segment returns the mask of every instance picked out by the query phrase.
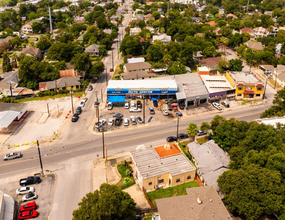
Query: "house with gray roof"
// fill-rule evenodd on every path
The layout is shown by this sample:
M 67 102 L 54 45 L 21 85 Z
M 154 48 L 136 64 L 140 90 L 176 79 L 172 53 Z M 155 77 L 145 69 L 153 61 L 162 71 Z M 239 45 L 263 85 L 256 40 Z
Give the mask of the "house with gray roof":
M 0 78 L 0 82 L 3 83 L 8 83 L 6 84 L 13 83 L 18 84 L 19 80 L 20 82 L 18 70 L 15 71 L 5 72 Z
M 27 48 L 23 48 L 20 52 L 16 52 L 17 55 L 20 55 L 22 53 L 26 54 L 28 56 L 39 57 L 37 58 L 42 59 L 42 53 L 40 49 L 39 48 L 31 47 L 25 47 Z
M 246 42 L 245 41 L 245 45 L 246 45 L 250 48 L 261 51 L 262 49 L 263 51 L 263 46 L 261 42 L 254 42 L 250 40 Z
M 99 46 L 101 45 L 93 44 L 89 46 L 85 49 L 85 52 L 89 53 L 91 57 L 92 56 L 99 56 L 100 55 L 99 52 Z
M 201 145 L 196 142 L 192 142 L 188 144 L 189 152 L 191 154 L 195 161 L 196 166 L 198 169 L 197 173 L 200 177 L 201 181 L 205 184 L 203 185 L 213 186 L 217 190 L 219 189 L 217 184 L 217 180 L 220 175 L 224 172 L 230 169 L 228 167 L 230 159 L 226 152 L 219 147 L 213 140 L 211 140 Z
M 62 78 L 52 81 L 43 82 L 39 83 L 39 89 L 40 91 L 44 91 L 51 90 L 49 91 L 60 90 L 74 90 L 78 88 L 80 88 L 81 83 L 80 82 L 80 78 L 78 77 L 66 77 Z

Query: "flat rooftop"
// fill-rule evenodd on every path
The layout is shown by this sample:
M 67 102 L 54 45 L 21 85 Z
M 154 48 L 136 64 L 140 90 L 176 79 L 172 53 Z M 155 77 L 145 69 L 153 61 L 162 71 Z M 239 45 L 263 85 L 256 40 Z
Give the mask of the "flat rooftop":
M 215 76 L 205 75 L 201 75 L 201 77 L 209 93 L 211 93 L 228 90 L 234 89 L 224 76 Z
M 254 120 L 259 123 L 262 123 L 266 125 L 271 125 L 275 127 L 276 129 L 276 124 L 278 123 L 285 124 L 285 117 L 278 117 L 274 118 L 270 118 L 258 119 Z
M 172 143 L 168 146 L 170 146 L 170 149 L 165 149 L 165 147 L 163 146 L 156 147 L 154 148 L 157 153 L 159 156 L 161 158 L 174 155 L 178 154 L 182 153 L 181 152 L 178 148 L 174 143 Z
M 210 70 L 206 67 L 198 67 L 198 70 L 201 71 L 208 71 Z
M 248 72 L 230 72 L 230 74 L 233 78 L 234 79 L 238 82 L 238 81 L 242 81 L 246 83 L 256 83 L 260 81 L 252 74 Z
M 160 157 L 154 148 L 150 146 L 151 147 L 147 147 L 140 149 L 131 151 L 130 153 L 132 156 L 140 173 L 144 179 L 148 178 L 153 177 L 167 173 L 169 173 L 173 176 L 192 171 L 197 169 L 193 166 L 193 165 L 183 153 L 178 154 L 166 157 Z
M 176 80 L 110 80 L 108 83 L 107 89 L 125 88 L 128 89 L 145 89 L 143 88 L 152 89 L 157 89 L 164 88 L 177 89 L 177 85 L 175 81 Z

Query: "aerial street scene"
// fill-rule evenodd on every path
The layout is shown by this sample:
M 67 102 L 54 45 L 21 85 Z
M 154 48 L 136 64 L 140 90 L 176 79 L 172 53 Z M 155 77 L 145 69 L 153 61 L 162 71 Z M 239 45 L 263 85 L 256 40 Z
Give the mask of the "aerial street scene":
M 44 220 L 285 220 L 285 2 L 281 0 L 173 0 L 167 1 L 151 0 L 3 0 L 0 4 L 0 159 L 0 220 L 35 219 Z

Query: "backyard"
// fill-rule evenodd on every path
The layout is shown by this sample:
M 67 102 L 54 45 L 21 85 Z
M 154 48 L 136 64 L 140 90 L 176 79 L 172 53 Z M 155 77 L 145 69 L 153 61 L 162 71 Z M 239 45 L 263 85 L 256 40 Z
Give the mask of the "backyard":
M 121 190 L 125 189 L 135 184 L 135 182 L 132 175 L 132 167 L 131 167 L 129 162 L 125 162 L 125 161 L 122 163 L 117 165 L 117 169 L 121 176 L 121 177 L 120 181 L 116 184 Z
M 198 138 L 197 136 L 196 141 L 201 145 L 209 141 L 209 136 L 208 135 L 206 136 L 200 137 Z
M 199 185 L 196 181 L 192 181 L 192 182 L 187 183 L 173 187 L 164 188 L 154 191 L 148 193 L 149 198 L 151 201 L 154 207 L 156 207 L 156 203 L 155 200 L 161 198 L 173 197 L 174 196 L 187 195 L 186 187 L 187 188 L 199 187 Z

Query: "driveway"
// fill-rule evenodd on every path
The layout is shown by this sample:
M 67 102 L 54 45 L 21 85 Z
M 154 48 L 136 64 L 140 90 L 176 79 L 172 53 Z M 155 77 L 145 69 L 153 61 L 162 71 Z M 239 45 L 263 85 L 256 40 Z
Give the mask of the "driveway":
M 236 51 L 231 50 L 233 49 L 227 48 L 225 54 L 226 54 L 225 56 L 228 61 L 232 59 L 240 59 L 235 52 Z M 241 59 L 243 62 L 243 66 L 244 66 L 242 70 L 243 71 L 250 71 L 250 66 L 242 59 Z

